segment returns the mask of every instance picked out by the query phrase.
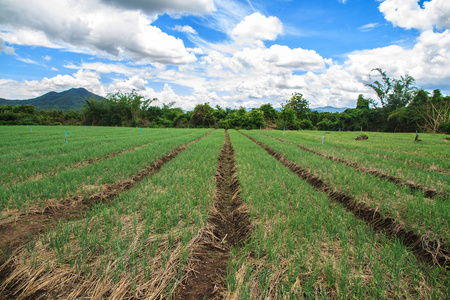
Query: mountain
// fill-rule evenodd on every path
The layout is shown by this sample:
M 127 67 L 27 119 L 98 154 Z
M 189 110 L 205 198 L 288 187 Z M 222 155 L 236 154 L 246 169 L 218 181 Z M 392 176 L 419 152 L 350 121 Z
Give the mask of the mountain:
M 324 112 L 328 112 L 332 113 L 339 112 L 339 113 L 344 111 L 349 108 L 339 108 L 330 106 L 327 106 L 323 107 L 311 108 L 312 111 L 316 111 L 320 113 Z
M 5 105 L 21 105 L 26 104 L 35 106 L 36 110 L 49 110 L 54 109 L 64 111 L 66 112 L 72 109 L 79 111 L 84 103 L 84 100 L 94 98 L 98 100 L 102 100 L 102 97 L 92 93 L 83 88 L 73 88 L 67 91 L 59 92 L 50 92 L 38 97 L 30 99 L 24 100 L 9 100 L 0 98 L 0 106 Z

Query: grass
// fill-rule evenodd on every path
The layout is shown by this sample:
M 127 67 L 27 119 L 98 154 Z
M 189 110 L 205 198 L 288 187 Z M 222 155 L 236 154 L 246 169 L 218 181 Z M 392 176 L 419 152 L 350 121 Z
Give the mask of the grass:
M 170 294 L 183 276 L 190 250 L 189 246 L 195 238 L 200 228 L 205 225 L 208 212 L 213 201 L 215 165 L 223 140 L 223 131 L 219 130 L 191 145 L 170 162 L 158 173 L 141 182 L 132 189 L 121 194 L 108 204 L 100 204 L 90 211 L 84 219 L 71 222 L 62 222 L 53 230 L 42 236 L 29 246 L 21 250 L 13 256 L 14 271 L 9 277 L 11 281 L 24 282 L 22 288 L 23 296 L 32 295 L 39 289 L 53 291 L 61 297 L 99 297 L 107 295 L 111 297 L 127 297 L 138 295 L 147 297 Z
M 230 132 L 232 142 L 235 149 L 238 175 L 242 188 L 242 198 L 248 205 L 255 225 L 253 235 L 243 248 L 235 248 L 232 254 L 228 272 L 227 282 L 233 299 L 298 298 L 322 298 L 326 299 L 371 298 L 383 299 L 396 298 L 423 298 L 436 299 L 449 297 L 449 275 L 444 271 L 430 268 L 420 263 L 412 253 L 398 240 L 388 238 L 380 233 L 374 233 L 372 229 L 336 204 L 330 202 L 324 193 L 314 191 L 312 187 L 297 177 L 258 146 L 243 136 L 235 132 Z
M 320 132 L 310 131 L 288 132 L 284 135 L 277 131 L 262 131 L 262 133 L 289 141 L 295 144 L 304 146 L 315 151 L 340 158 L 367 168 L 377 169 L 389 175 L 398 177 L 411 182 L 435 189 L 442 193 L 450 194 L 450 159 L 449 142 L 443 140 L 443 136 L 438 134 L 420 134 L 422 141 L 418 143 L 414 142 L 415 133 L 368 133 L 370 139 L 362 141 L 354 141 L 359 132 Z M 324 145 L 321 142 L 322 133 L 325 137 Z
M 229 299 L 301 299 L 305 298 L 336 299 L 445 299 L 450 297 L 450 271 L 424 263 L 402 241 L 378 232 L 297 176 L 253 142 L 235 130 L 229 130 L 235 154 L 242 199 L 248 207 L 252 222 L 250 236 L 243 242 L 231 247 L 230 258 L 225 277 Z M 105 202 L 94 205 L 77 219 L 60 221 L 25 245 L 17 248 L 8 254 L 9 259 L 0 269 L 0 273 L 9 270 L 7 277 L 0 282 L 0 298 L 10 292 L 16 292 L 13 298 L 33 298 L 40 295 L 49 298 L 170 298 L 189 272 L 190 264 L 213 209 L 217 160 L 224 141 L 224 130 L 216 130 L 203 139 L 191 144 L 157 172 Z M 0 157 L 3 174 L 11 174 L 0 190 L 0 206 L 4 213 L 17 208 L 24 210 L 75 195 L 87 198 L 106 184 L 125 180 L 175 148 L 205 135 L 211 129 L 187 130 L 143 129 L 142 137 L 138 128 L 124 128 L 68 127 L 70 140 L 67 146 L 62 145 L 61 127 L 35 126 L 32 132 L 24 126 L 0 127 Z M 434 153 L 435 149 L 444 149 L 437 136 L 420 134 L 424 144 L 409 146 L 407 136 L 369 133 L 369 140 L 357 142 L 350 138 L 357 133 L 332 133 L 325 136 L 325 144 L 315 138 L 316 132 L 288 132 L 264 131 L 264 133 L 289 140 L 294 144 L 285 143 L 263 135 L 258 131 L 245 131 L 249 135 L 315 174 L 335 189 L 343 192 L 393 218 L 401 225 L 433 238 L 437 237 L 449 241 L 449 204 L 441 199 L 426 199 L 419 193 L 412 194 L 406 189 L 300 149 L 295 144 L 301 144 L 314 150 L 371 165 L 388 172 L 390 168 L 398 168 L 395 174 L 423 173 L 430 162 L 445 169 L 447 153 Z M 14 168 L 2 165 L 10 159 L 21 179 L 14 180 Z M 411 162 L 401 168 L 401 162 L 408 158 Z M 66 165 L 58 168 L 56 163 L 66 160 Z M 89 159 L 91 163 L 78 165 Z M 439 168 L 433 174 L 442 174 Z
M 83 197 L 87 197 L 102 189 L 103 185 L 108 184 L 127 179 L 140 170 L 160 157 L 177 147 L 202 136 L 211 130 L 199 130 L 188 132 L 186 129 L 185 134 L 180 134 L 171 138 L 153 139 L 153 142 L 137 149 L 93 164 L 88 164 L 80 168 L 69 168 L 65 170 L 61 170 L 54 175 L 45 176 L 37 180 L 29 180 L 17 183 L 6 187 L 4 186 L 0 187 L 0 210 L 19 209 L 26 211 L 34 204 L 41 205 L 48 202 L 52 203 L 68 197 L 72 197 L 78 194 Z M 143 141 L 143 143 L 149 143 L 149 139 Z M 36 162 L 36 167 L 39 168 L 40 164 Z
M 37 180 L 42 177 L 55 174 L 64 170 L 81 167 L 88 163 L 120 154 L 124 151 L 149 144 L 162 139 L 172 139 L 178 136 L 188 134 L 188 131 L 175 130 L 167 131 L 159 129 L 158 130 L 144 129 L 142 135 L 135 129 L 109 128 L 93 127 L 88 130 L 83 127 L 58 127 L 42 126 L 39 133 L 35 132 L 31 134 L 23 131 L 23 127 L 0 127 L 0 135 L 6 140 L 11 138 L 11 132 L 16 131 L 17 137 L 2 147 L 0 157 L 1 165 L 0 170 L 1 182 L 3 186 L 8 186 L 28 180 Z M 64 145 L 64 128 L 68 131 L 68 144 Z M 5 128 L 10 129 L 6 133 Z
M 283 155 L 288 159 L 308 170 L 337 190 L 353 196 L 356 200 L 364 203 L 370 207 L 379 210 L 383 216 L 393 218 L 408 230 L 412 230 L 420 235 L 424 235 L 432 239 L 442 239 L 448 249 L 450 240 L 450 209 L 446 201 L 439 199 L 425 199 L 422 193 L 418 192 L 411 194 L 408 187 L 400 187 L 390 182 L 357 171 L 343 164 L 337 163 L 300 149 L 292 144 L 288 144 L 254 132 L 246 132 L 250 136 Z

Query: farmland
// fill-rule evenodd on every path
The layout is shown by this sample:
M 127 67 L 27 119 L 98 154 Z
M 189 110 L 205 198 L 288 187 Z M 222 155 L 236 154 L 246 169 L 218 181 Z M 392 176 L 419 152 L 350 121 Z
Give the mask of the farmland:
M 442 135 L 420 134 L 421 142 L 414 142 L 414 134 L 367 133 L 369 140 L 355 141 L 358 132 L 271 131 L 263 130 L 166 129 L 95 127 L 17 127 L 0 127 L 1 188 L 0 193 L 0 247 L 2 252 L 0 271 L 0 296 L 22 299 L 32 298 L 55 299 L 101 298 L 128 299 L 184 299 L 219 298 L 238 299 L 307 298 L 342 299 L 359 298 L 390 299 L 394 298 L 441 299 L 450 297 L 450 150 L 450 144 Z

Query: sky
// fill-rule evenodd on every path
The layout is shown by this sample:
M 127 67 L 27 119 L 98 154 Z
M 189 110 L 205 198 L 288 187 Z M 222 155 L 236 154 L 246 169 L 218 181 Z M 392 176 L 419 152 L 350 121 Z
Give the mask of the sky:
M 53 91 L 59 92 L 81 87 L 102 96 L 118 92 L 127 93 L 134 90 L 147 99 L 157 98 L 152 105 L 174 102 L 175 107 L 191 110 L 198 104 L 208 103 L 212 106 L 254 108 L 266 103 L 279 107 L 296 92 L 302 93 L 312 108 L 321 106 L 354 107 L 359 94 L 376 99 L 376 94 L 365 84 L 372 83 L 379 78 L 373 68 L 381 68 L 390 77 L 411 76 L 415 78 L 417 87 L 431 91 L 438 88 L 445 94 L 450 94 L 450 0 L 413 1 L 405 0 L 189 0 L 0 0 L 0 98 L 13 99 L 28 99 Z

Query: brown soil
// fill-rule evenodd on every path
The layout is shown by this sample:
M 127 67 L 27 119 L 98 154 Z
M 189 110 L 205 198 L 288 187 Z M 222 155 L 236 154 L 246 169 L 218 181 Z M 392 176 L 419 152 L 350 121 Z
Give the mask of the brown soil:
M 301 149 L 325 158 L 333 161 L 342 163 L 357 170 L 362 172 L 384 180 L 387 180 L 397 185 L 408 187 L 410 188 L 412 192 L 421 191 L 424 195 L 424 197 L 431 198 L 438 196 L 444 199 L 450 198 L 450 195 L 443 193 L 439 193 L 435 190 L 431 189 L 419 184 L 415 184 L 411 182 L 407 182 L 398 177 L 386 174 L 374 169 L 368 169 L 357 164 L 352 162 L 349 162 L 343 159 L 321 153 L 300 145 L 295 145 Z M 291 142 L 282 139 L 263 134 L 264 135 L 275 139 L 282 142 L 289 143 Z
M 450 138 L 449 137 L 445 137 L 442 139 L 440 140 L 446 141 L 450 141 Z
M 360 202 L 357 202 L 352 196 L 335 190 L 315 175 L 304 169 L 300 166 L 290 161 L 280 154 L 266 146 L 260 142 L 242 133 L 242 134 L 257 144 L 298 176 L 306 181 L 316 189 L 326 193 L 331 200 L 338 202 L 348 211 L 353 213 L 356 217 L 363 220 L 375 229 L 384 233 L 389 236 L 396 237 L 403 241 L 405 245 L 411 248 L 416 253 L 419 258 L 424 260 L 429 263 L 445 267 L 450 267 L 450 249 L 443 248 L 444 243 L 440 240 L 435 240 L 429 239 L 425 236 L 420 236 L 412 231 L 408 231 L 393 218 L 389 217 L 385 217 L 378 211 Z
M 0 221 L 0 251 L 0 266 L 5 260 L 5 255 L 1 255 L 2 253 L 7 254 L 22 244 L 27 243 L 30 239 L 51 226 L 60 220 L 79 219 L 93 204 L 103 202 L 131 188 L 138 182 L 146 177 L 154 174 L 160 170 L 164 165 L 175 157 L 184 150 L 191 144 L 205 137 L 211 133 L 211 131 L 202 137 L 176 148 L 153 163 L 147 166 L 129 179 L 112 184 L 106 184 L 102 187 L 102 191 L 96 193 L 85 199 L 80 195 L 64 199 L 55 204 L 49 205 L 41 209 L 37 208 L 32 209 L 28 214 L 22 213 L 11 214 L 7 219 Z
M 240 197 L 240 185 L 237 176 L 234 151 L 227 131 L 225 131 L 225 141 L 219 156 L 215 178 L 216 184 L 213 207 L 209 215 L 207 227 L 201 229 L 201 231 L 210 233 L 208 235 L 201 232 L 200 236 L 209 236 L 193 246 L 190 261 L 189 270 L 185 280 L 177 288 L 174 295 L 174 299 L 223 299 L 226 295 L 226 287 L 225 283 L 226 273 L 226 268 L 229 258 L 230 247 L 237 245 L 245 240 L 251 228 L 250 217 L 247 206 L 243 202 Z

